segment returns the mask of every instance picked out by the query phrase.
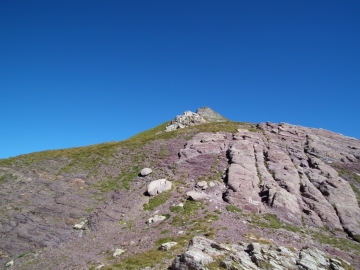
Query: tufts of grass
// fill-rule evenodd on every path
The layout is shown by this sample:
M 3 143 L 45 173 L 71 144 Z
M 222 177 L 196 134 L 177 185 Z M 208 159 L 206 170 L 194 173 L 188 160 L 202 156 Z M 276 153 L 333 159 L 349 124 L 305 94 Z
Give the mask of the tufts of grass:
M 284 229 L 290 231 L 296 232 L 300 232 L 300 227 L 291 224 L 283 223 L 278 219 L 276 215 L 267 213 L 266 214 L 260 215 L 252 215 L 251 222 L 254 225 L 256 225 L 263 228 L 280 229 Z
M 353 235 L 352 238 L 356 241 L 360 243 L 360 235 Z
M 178 212 L 179 214 L 174 217 L 171 222 L 171 224 L 178 227 L 186 225 L 189 221 L 198 211 L 202 206 L 201 202 L 191 201 L 193 200 L 187 200 L 184 205 L 183 210 L 182 208 L 180 212 Z
M 5 174 L 0 177 L 0 185 L 3 181 L 4 182 L 9 179 L 14 179 L 14 176 L 12 174 L 8 173 Z
M 357 243 L 353 241 L 349 240 L 345 238 L 338 238 L 331 236 L 327 235 L 320 231 L 310 231 L 309 233 L 313 239 L 323 244 L 328 244 L 332 246 L 340 249 L 347 252 L 351 252 L 360 255 L 360 245 Z
M 226 208 L 227 211 L 231 212 L 235 212 L 242 213 L 242 209 L 239 208 L 235 206 L 231 205 L 227 205 Z
M 257 234 L 252 232 L 249 232 L 243 235 L 247 240 L 247 241 L 252 242 L 256 242 L 262 244 L 272 244 L 272 241 L 266 238 L 263 238 Z
M 178 213 L 183 211 L 183 207 L 179 206 L 170 206 L 170 211 L 174 213 Z
M 155 267 L 155 266 L 163 261 L 165 253 L 159 250 L 155 249 L 152 249 L 145 252 L 139 254 L 135 254 L 135 255 L 125 259 L 118 263 L 104 269 L 119 269 L 136 270 L 147 267 Z
M 131 180 L 137 176 L 138 174 L 138 167 L 134 167 L 132 172 L 128 173 L 122 180 L 122 188 L 127 189 L 125 190 L 130 190 L 130 186 Z
M 184 205 L 183 210 L 184 210 L 183 212 L 185 215 L 192 214 L 202 208 L 202 203 L 200 202 L 189 200 L 188 199 Z
M 164 132 L 165 128 L 169 122 L 166 122 L 156 127 L 138 134 L 124 141 L 99 144 L 83 147 L 72 148 L 57 150 L 51 150 L 33 153 L 5 159 L 0 159 L 0 166 L 19 168 L 27 166 L 37 167 L 38 166 L 46 166 L 45 160 L 61 160 L 61 162 L 53 168 L 58 175 L 65 173 L 80 171 L 86 171 L 90 174 L 96 174 L 100 164 L 107 164 L 112 159 L 119 148 L 126 148 L 132 151 L 139 149 L 149 142 L 156 140 L 168 140 L 176 137 L 183 138 L 189 138 L 199 132 L 226 132 L 235 133 L 239 127 L 247 129 L 251 129 L 255 126 L 249 123 L 233 122 L 229 122 L 210 123 L 194 126 L 169 132 Z M 163 156 L 168 155 L 165 148 L 158 153 Z M 129 184 L 124 180 L 123 187 L 129 189 Z
M 141 269 L 147 267 L 161 267 L 159 269 L 167 269 L 169 263 L 179 251 L 184 249 L 187 245 L 192 236 L 188 235 L 173 237 L 167 237 L 159 239 L 155 242 L 156 248 L 134 255 L 122 260 L 122 261 L 104 269 L 117 269 L 136 270 Z M 168 242 L 176 242 L 179 244 L 169 251 L 163 251 L 158 249 L 161 245 L 161 244 Z
M 219 216 L 215 214 L 207 214 L 204 218 L 207 220 L 211 220 L 216 221 L 214 220 L 219 220 Z
M 157 207 L 163 204 L 169 199 L 171 195 L 171 191 L 167 192 L 164 192 L 160 194 L 150 198 L 148 203 L 143 205 L 143 209 L 146 211 L 151 211 Z

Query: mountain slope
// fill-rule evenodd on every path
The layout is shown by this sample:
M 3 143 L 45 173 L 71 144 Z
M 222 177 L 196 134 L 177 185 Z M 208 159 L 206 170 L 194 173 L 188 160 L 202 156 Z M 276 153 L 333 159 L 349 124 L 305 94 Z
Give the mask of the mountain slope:
M 222 242 L 249 242 L 268 238 L 274 243 L 300 249 L 309 244 L 333 256 L 349 261 L 357 267 L 356 262 L 360 261 L 359 228 L 360 215 L 359 202 L 360 144 L 358 140 L 323 130 L 306 128 L 287 124 L 262 123 L 257 125 L 227 121 L 206 123 L 166 132 L 167 123 L 123 141 L 78 148 L 34 153 L 0 161 L 1 208 L 0 217 L 0 256 L 3 263 L 14 259 L 16 269 L 35 269 L 44 268 L 61 269 L 88 269 L 102 264 L 119 269 L 139 269 L 151 266 L 161 270 L 170 266 L 176 255 L 184 251 L 190 238 L 200 235 Z M 172 184 L 172 189 L 153 197 L 145 196 L 149 182 L 158 179 L 168 179 Z M 157 250 L 158 245 L 171 240 L 179 244 L 168 252 Z M 147 225 L 148 219 L 157 215 L 163 215 L 165 220 Z M 139 171 L 147 166 L 154 172 L 141 178 Z M 117 247 L 127 251 L 116 258 L 111 256 Z M 86 223 L 80 230 L 74 229 L 74 224 Z

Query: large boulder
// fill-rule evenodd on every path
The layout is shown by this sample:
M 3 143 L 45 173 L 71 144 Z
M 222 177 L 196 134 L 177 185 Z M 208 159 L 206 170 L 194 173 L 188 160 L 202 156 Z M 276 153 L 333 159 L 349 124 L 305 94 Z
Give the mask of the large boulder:
M 172 186 L 172 183 L 169 181 L 165 179 L 158 179 L 160 180 L 155 180 L 151 182 L 150 183 L 148 186 L 147 191 L 150 196 L 154 196 L 163 192 L 166 191 L 170 190 Z
M 193 190 L 186 193 L 186 194 L 191 200 L 196 201 L 202 201 L 208 199 L 209 199 L 209 197 L 206 193 L 202 192 L 198 192 Z

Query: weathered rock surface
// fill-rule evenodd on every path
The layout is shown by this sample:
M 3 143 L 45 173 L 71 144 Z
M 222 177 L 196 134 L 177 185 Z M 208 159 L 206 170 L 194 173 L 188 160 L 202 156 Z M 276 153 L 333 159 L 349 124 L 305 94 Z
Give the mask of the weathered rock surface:
M 202 124 L 207 122 L 205 119 L 196 113 L 190 111 L 186 111 L 181 115 L 179 115 L 173 120 L 171 122 L 166 128 L 165 131 L 167 132 L 175 130 L 181 128 Z
M 303 219 L 310 225 L 319 227 L 326 226 L 332 229 L 343 229 L 351 236 L 359 235 L 360 210 L 354 193 L 348 182 L 341 178 L 336 171 L 329 164 L 340 162 L 355 163 L 354 159 L 345 157 L 356 157 L 360 147 L 358 140 L 341 136 L 324 130 L 311 129 L 283 124 L 275 124 L 267 123 L 258 125 L 259 132 L 251 132 L 241 129 L 231 138 L 222 133 L 208 134 L 200 133 L 194 136 L 180 152 L 180 162 L 188 162 L 210 155 L 215 155 L 226 152 L 230 163 L 226 173 L 225 180 L 228 188 L 223 198 L 227 201 L 241 208 L 256 212 L 268 212 L 275 213 L 285 221 L 300 225 Z
M 202 201 L 208 199 L 209 197 L 206 193 L 202 192 L 192 191 L 187 192 L 186 194 L 191 200 L 198 201 Z
M 166 191 L 170 190 L 172 186 L 172 183 L 169 181 L 165 179 L 160 179 L 158 180 L 152 181 L 148 186 L 147 191 L 150 196 L 154 196 L 163 192 Z
M 206 181 L 201 181 L 197 183 L 197 187 L 202 188 L 200 189 L 206 190 L 208 187 L 208 185 Z
M 315 248 L 306 247 L 300 250 L 295 249 L 291 249 L 273 244 L 262 244 L 255 242 L 248 245 L 244 243 L 228 245 L 218 243 L 203 237 L 194 237 L 190 242 L 187 251 L 176 257 L 171 267 L 172 270 L 205 270 L 209 264 L 216 262 L 214 266 L 216 265 L 226 269 L 250 269 L 254 270 L 261 269 L 270 269 L 285 270 L 289 269 L 298 270 L 317 270 L 338 269 L 344 270 L 350 265 L 346 262 L 333 258 Z

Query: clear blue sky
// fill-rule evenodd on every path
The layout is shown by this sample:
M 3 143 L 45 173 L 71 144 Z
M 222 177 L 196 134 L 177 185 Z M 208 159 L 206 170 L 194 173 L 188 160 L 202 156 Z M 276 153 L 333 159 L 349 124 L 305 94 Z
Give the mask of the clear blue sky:
M 171 119 L 186 110 L 194 111 L 200 106 L 209 106 L 231 120 L 254 122 L 287 122 L 293 124 L 327 129 L 360 139 L 360 1 L 266 0 L 230 0 L 226 1 L 198 0 L 134 0 L 130 1 L 58 0 L 14 1 L 0 0 L 0 158 L 44 150 L 81 146 L 111 141 L 119 141 Z

